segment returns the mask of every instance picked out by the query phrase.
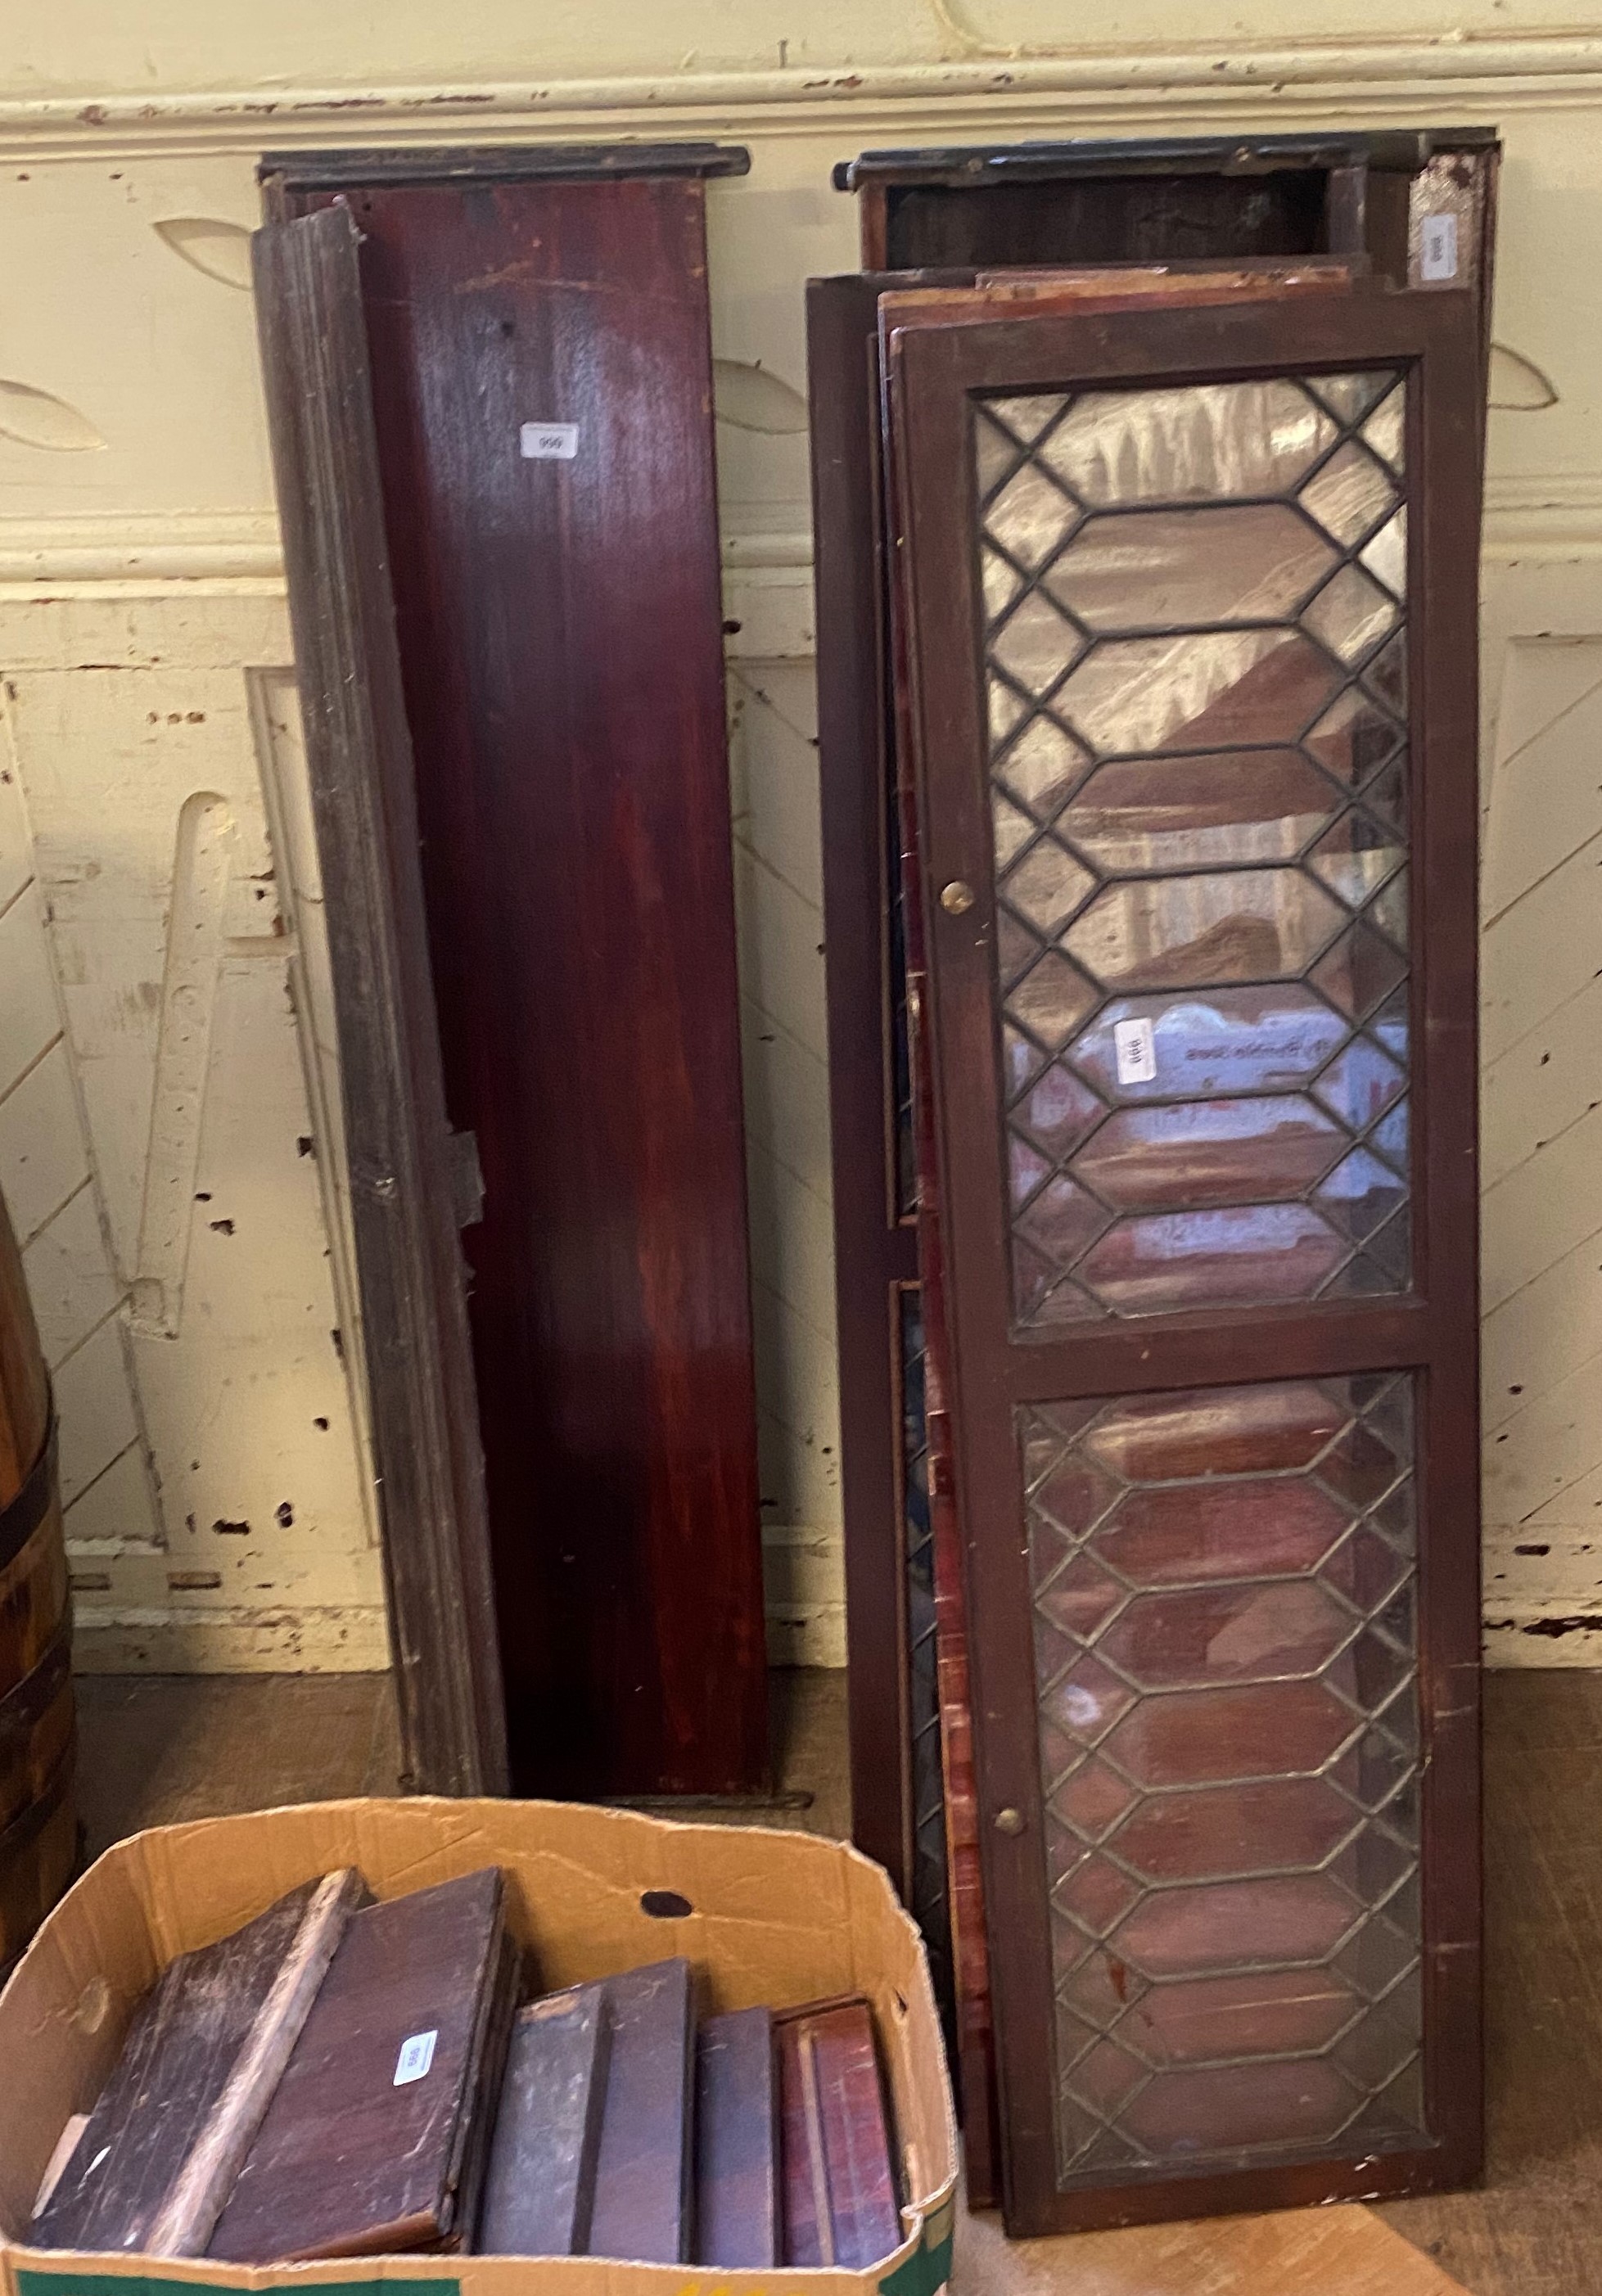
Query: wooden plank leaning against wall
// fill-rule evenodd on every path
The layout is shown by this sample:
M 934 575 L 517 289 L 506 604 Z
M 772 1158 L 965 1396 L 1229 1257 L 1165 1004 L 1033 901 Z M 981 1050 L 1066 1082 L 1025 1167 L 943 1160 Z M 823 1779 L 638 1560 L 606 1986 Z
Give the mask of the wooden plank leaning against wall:
M 405 701 L 414 759 L 431 992 L 453 1133 L 513 1784 L 556 1793 L 724 1792 L 759 1786 L 766 1773 L 766 1664 L 713 463 L 702 179 L 740 171 L 745 154 L 709 146 L 313 156 L 263 163 L 270 209 L 288 217 L 338 209 L 347 234 L 359 226 L 363 318 Z M 407 914 L 401 939 L 421 948 L 422 914 Z

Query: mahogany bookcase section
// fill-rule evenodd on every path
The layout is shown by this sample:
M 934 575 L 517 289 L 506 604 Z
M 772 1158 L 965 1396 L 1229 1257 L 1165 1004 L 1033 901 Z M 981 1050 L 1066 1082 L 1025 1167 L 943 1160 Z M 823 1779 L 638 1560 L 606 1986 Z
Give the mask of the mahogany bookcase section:
M 951 1471 L 965 1547 L 1008 2224 L 1020 2233 L 1433 2187 L 1472 2175 L 1480 2157 L 1475 788 L 1480 365 L 1473 299 L 1395 291 L 1025 316 L 999 294 L 993 321 L 883 307 L 897 511 L 897 617 L 927 964 L 921 1021 L 950 1368 Z
M 1330 136 L 1058 144 L 866 153 L 835 169 L 836 185 L 859 194 L 865 272 L 809 286 L 823 814 L 854 1825 L 858 1843 L 886 1866 L 924 1932 L 950 2030 L 956 2030 L 954 1960 L 983 1967 L 982 1923 L 973 1896 L 952 1939 L 949 1830 L 966 1831 L 964 1789 L 942 1773 L 939 1644 L 945 1643 L 946 1739 L 960 1751 L 968 1739 L 958 1591 L 948 1587 L 938 1635 L 924 1399 L 926 1324 L 919 1288 L 912 1066 L 908 1043 L 893 716 L 887 687 L 880 425 L 875 335 L 882 291 L 969 286 L 983 273 L 1102 263 L 1282 265 L 1286 256 L 1340 256 L 1399 284 L 1468 286 L 1487 341 L 1499 146 L 1492 131 L 1472 128 Z
M 359 234 L 359 299 L 412 775 L 423 914 L 402 921 L 414 955 L 424 940 L 469 1275 L 467 1301 L 512 1781 L 517 1792 L 587 1796 L 754 1791 L 767 1776 L 767 1694 L 706 269 L 704 179 L 745 170 L 743 151 L 703 145 L 268 157 L 262 168 L 268 212 L 283 223 L 337 206 Z M 382 1021 L 341 1009 L 341 1036 Z
M 1483 273 L 1491 248 L 1499 147 L 1494 129 L 1478 127 L 1116 142 L 1082 141 L 867 152 L 834 169 L 835 187 L 859 194 L 865 271 L 967 265 L 978 269 L 1083 264 L 1363 254 L 1396 284 L 1461 287 Z

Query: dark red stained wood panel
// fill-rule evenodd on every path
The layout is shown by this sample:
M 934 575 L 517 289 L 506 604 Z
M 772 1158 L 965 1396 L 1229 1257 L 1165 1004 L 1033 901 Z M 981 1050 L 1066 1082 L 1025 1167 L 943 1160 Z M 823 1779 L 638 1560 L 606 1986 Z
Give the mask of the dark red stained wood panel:
M 451 1121 L 476 1135 L 485 1187 L 484 1219 L 464 1232 L 514 1790 L 569 1794 L 733 1791 L 759 1786 L 766 1768 L 765 1661 L 702 184 L 651 179 L 400 184 L 344 193 L 364 234 L 363 277 L 400 640 L 415 758 L 430 937 Z M 578 424 L 572 460 L 522 459 L 524 422 Z
M 789 2267 L 859 2270 L 883 2262 L 902 2239 L 891 2136 L 879 2070 L 871 2006 L 854 1999 L 789 2013 L 776 2025 L 783 2161 L 784 2263 Z
M 461 2250 L 472 2237 L 514 2009 L 519 1958 L 505 1928 L 505 1875 L 492 1866 L 366 1908 L 349 1922 L 206 2251 L 228 2263 L 260 2263 L 435 2249 Z

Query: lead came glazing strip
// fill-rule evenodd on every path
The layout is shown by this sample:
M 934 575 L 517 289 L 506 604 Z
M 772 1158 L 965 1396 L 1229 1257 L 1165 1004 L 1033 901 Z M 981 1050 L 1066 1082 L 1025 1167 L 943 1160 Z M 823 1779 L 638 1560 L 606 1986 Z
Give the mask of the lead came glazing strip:
M 1409 1283 L 1405 1095 L 1408 1072 L 1405 384 L 1389 371 L 1235 384 L 990 399 L 975 413 L 999 981 L 1013 1215 L 1015 1316 L 1025 1324 L 1405 1290 Z
M 1056 2105 L 1060 2186 L 1251 2163 L 1255 2157 L 1412 2144 L 1423 2131 L 1412 1377 L 1384 1374 L 1025 1408 L 1017 1416 L 1026 1491 L 1055 2005 Z

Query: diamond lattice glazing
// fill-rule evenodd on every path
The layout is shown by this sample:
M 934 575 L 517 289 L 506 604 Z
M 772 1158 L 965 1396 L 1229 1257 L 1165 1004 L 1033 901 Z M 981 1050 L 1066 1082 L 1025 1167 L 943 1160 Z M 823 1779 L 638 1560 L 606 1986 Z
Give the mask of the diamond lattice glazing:
M 1409 1286 L 1405 383 L 1393 373 L 989 399 L 975 413 L 997 927 L 1017 1320 L 1029 1324 L 1404 1290 Z
M 1018 1424 L 1027 1499 L 1039 1751 L 1052 1943 L 1059 2181 L 1063 2185 L 1249 2161 L 1257 2149 L 1384 2148 L 1416 2140 L 1422 2130 L 1414 1461 L 1411 1375 L 1380 1374 L 1023 1408 Z

